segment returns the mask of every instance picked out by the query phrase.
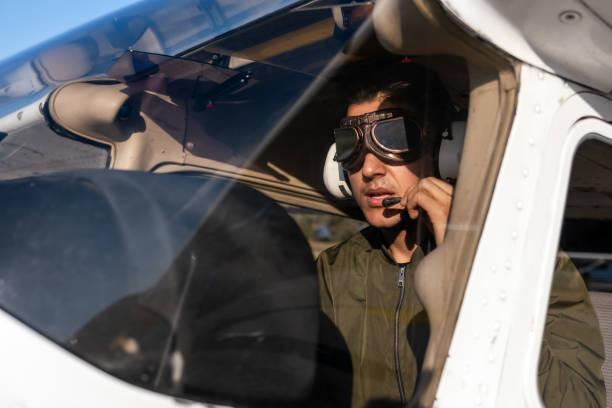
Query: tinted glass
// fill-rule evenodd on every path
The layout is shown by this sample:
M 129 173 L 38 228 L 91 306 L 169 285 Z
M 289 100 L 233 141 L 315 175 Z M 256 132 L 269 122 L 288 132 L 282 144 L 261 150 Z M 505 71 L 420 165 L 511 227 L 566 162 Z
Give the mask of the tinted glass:
M 122 379 L 176 395 L 243 405 L 286 406 L 304 398 L 304 390 L 325 391 L 336 395 L 332 400 L 322 393 L 319 401 L 302 406 L 349 406 L 351 399 L 359 406 L 398 406 L 412 397 L 419 377 L 429 333 L 428 320 L 407 274 L 406 287 L 398 287 L 398 269 L 379 237 L 371 242 L 372 250 L 359 251 L 359 259 L 343 263 L 333 276 L 347 279 L 336 286 L 338 313 L 322 316 L 318 328 L 312 313 L 322 305 L 311 301 L 311 272 L 299 260 L 313 258 L 301 235 L 268 225 L 288 218 L 256 193 L 224 193 L 230 187 L 222 182 L 208 184 L 203 198 L 187 188 L 184 193 L 160 182 L 163 193 L 151 193 L 155 186 L 142 179 L 132 179 L 109 199 L 98 181 L 81 183 L 88 188 L 78 200 L 67 190 L 61 196 L 75 205 L 86 204 L 87 214 L 70 215 L 58 213 L 48 221 L 18 213 L 30 227 L 44 227 L 39 234 L 23 232 L 18 244 L 6 239 L 4 243 L 15 254 L 3 260 L 16 266 L 29 259 L 30 237 L 46 237 L 48 258 L 36 257 L 40 266 L 29 274 L 12 273 L 9 280 L 25 294 L 19 303 L 3 302 L 7 309 L 67 348 Z M 201 175 L 243 180 L 279 201 L 340 213 L 359 215 L 354 201 L 338 203 L 325 193 L 321 175 L 326 152 L 332 142 L 331 131 L 346 113 L 345 86 L 362 87 L 369 78 L 384 78 L 377 68 L 387 66 L 418 86 L 410 103 L 417 111 L 414 116 L 438 124 L 438 107 L 430 109 L 431 100 L 452 108 L 451 102 L 428 94 L 428 81 L 415 74 L 419 61 L 388 54 L 368 29 L 368 42 L 345 44 L 371 9 L 371 3 L 337 8 L 338 2 L 306 2 L 304 9 L 286 10 L 206 42 L 193 42 L 198 33 L 211 27 L 194 16 L 194 30 L 189 19 L 194 7 L 163 16 L 174 23 L 169 31 L 180 48 L 190 43 L 196 47 L 177 58 L 158 55 L 166 50 L 153 47 L 104 60 L 89 74 L 103 72 L 125 85 L 136 118 L 123 138 L 134 143 L 126 149 L 132 161 L 119 168 Z M 300 221 L 315 253 L 359 234 L 353 226 L 336 235 L 329 220 L 306 216 Z M 89 241 L 88 232 L 97 228 L 75 228 L 78 244 L 70 246 L 72 253 L 82 251 L 82 264 L 95 264 L 90 279 L 61 279 L 78 275 L 71 259 L 63 257 L 64 243 L 70 240 L 72 222 L 98 221 L 107 227 L 92 235 L 102 241 Z M 463 61 L 441 59 L 439 66 L 454 79 L 443 83 L 462 96 L 454 109 L 467 113 L 468 77 Z M 373 284 L 354 270 L 373 261 L 366 253 L 377 253 L 375 261 L 390 261 L 391 270 Z M 157 201 L 174 198 L 178 215 L 182 205 L 202 211 L 197 217 L 180 222 L 181 216 L 155 209 Z M 64 315 L 86 295 L 96 301 L 65 329 Z M 192 2 L 211 16 L 212 31 L 226 22 L 211 2 Z M 48 295 L 33 305 L 25 304 L 33 291 L 44 292 L 48 287 L 69 292 L 61 299 Z M 228 1 L 237 16 L 246 16 L 250 2 Z M 140 201 L 115 215 L 117 203 L 142 196 Z M 340 148 L 346 152 L 356 143 L 354 130 Z M 316 374 L 313 385 L 314 356 L 313 349 L 318 333 L 324 334 L 316 348 Z M 362 294 L 371 289 L 379 302 L 364 302 Z M 26 206 L 27 214 L 50 215 L 48 211 Z M 42 190 L 28 202 L 46 205 Z M 328 68 L 331 61 L 345 63 L 340 73 Z M 427 250 L 432 237 L 422 236 L 417 244 Z M 58 197 L 50 201 L 59 210 L 67 203 Z M 158 239 L 158 244 L 134 244 L 140 240 Z M 101 276 L 107 268 L 114 268 L 107 282 Z M 143 37 L 149 45 L 156 45 L 150 32 Z M 44 280 L 49 265 L 55 281 Z M 178 225 L 186 228 L 183 236 L 173 231 Z M 270 313 L 280 320 L 259 320 Z M 401 144 L 388 132 L 389 144 Z M 368 327 L 368 335 L 356 331 Z
M 0 183 L 0 218 L 5 231 L 0 237 L 0 306 L 49 338 L 117 377 L 151 389 L 192 398 L 255 406 L 295 402 L 309 397 L 314 377 L 318 321 L 318 292 L 311 252 L 299 229 L 283 209 L 268 198 L 247 187 L 229 182 L 179 176 L 89 171 Z
M 309 1 L 300 8 L 311 8 L 315 7 L 319 8 L 328 7 L 335 7 L 350 8 L 356 5 L 361 4 L 373 4 L 373 0 L 317 0 L 313 1 Z
M 286 206 L 288 213 L 296 222 L 302 231 L 311 247 L 313 255 L 315 258 L 324 250 L 330 247 L 338 244 L 346 240 L 369 225 L 363 221 L 342 216 L 330 214 L 292 206 Z
M 386 149 L 403 152 L 411 149 L 418 145 L 420 138 L 420 130 L 417 125 L 410 121 L 400 118 L 376 123 L 373 131 L 373 135 L 379 144 Z
M 334 130 L 334 138 L 336 145 L 336 157 L 338 161 L 344 161 L 348 159 L 352 155 L 357 144 L 358 138 L 356 129 L 352 128 L 338 128 Z
M 573 161 L 563 223 L 563 227 L 555 269 L 539 364 L 538 379 L 541 395 L 547 406 L 597 405 L 605 407 L 606 390 L 612 390 L 612 324 L 610 317 L 612 309 L 612 166 L 612 146 L 599 140 L 593 139 L 586 141 L 579 146 Z
M 34 126 L 27 127 L 18 132 L 13 132 L 7 135 L 4 139 L 0 139 L 0 179 L 10 179 L 67 170 L 85 168 L 106 168 L 110 158 L 110 149 L 106 146 L 63 137 L 49 129 L 45 122 Z
M 127 49 L 171 55 L 178 54 L 249 22 L 294 3 L 296 0 L 181 0 L 169 2 L 164 0 L 147 0 L 115 12 L 59 36 L 0 63 L 0 117 L 5 115 L 40 98 L 59 84 L 86 76 L 97 76 L 103 74 Z
M 190 162 L 203 171 L 217 171 L 220 163 L 241 166 L 252 161 L 281 128 L 283 119 L 334 56 L 341 50 L 348 38 L 337 34 L 331 8 L 310 9 L 286 11 L 258 23 L 230 33 L 189 53 L 189 58 L 177 58 L 135 51 L 122 55 L 113 53 L 113 60 L 102 63 L 102 56 L 97 57 L 107 76 L 127 84 L 131 100 L 124 107 L 133 113 L 130 120 L 120 118 L 116 121 L 133 133 L 144 129 L 143 115 L 171 137 L 175 151 L 184 151 L 198 158 Z M 134 162 L 112 165 L 113 159 L 122 155 L 111 152 L 111 146 L 98 144 L 65 132 L 59 137 L 40 116 L 36 127 L 27 132 L 10 130 L 5 126 L 17 121 L 18 113 L 0 119 L 0 132 L 7 130 L 8 134 L 0 144 L 0 177 L 5 179 L 77 168 L 111 167 L 144 170 L 162 170 L 185 164 L 184 156 L 167 154 L 149 164 L 140 157 L 171 150 L 164 147 L 151 149 L 147 143 L 140 144 L 129 155 Z M 231 12 L 244 21 L 253 11 L 255 3 L 227 1 L 219 12 Z M 278 181 L 278 173 L 268 166 L 268 158 L 263 158 L 256 166 Z M 308 143 L 307 138 L 300 138 L 292 143 L 298 149 L 319 149 L 319 144 Z M 71 54 L 66 54 L 57 64 L 58 69 L 76 65 Z M 298 160 L 292 159 L 286 161 L 298 169 L 303 168 L 309 157 L 303 154 Z M 317 120 L 335 119 L 337 107 L 317 116 Z M 12 99 L 0 99 L 0 110 L 9 109 Z M 330 126 L 324 130 L 327 141 L 331 141 Z M 12 75 L 0 76 L 0 80 L 12 81 Z M 68 103 L 86 105 L 89 100 Z M 293 133 L 297 134 L 306 127 L 299 126 Z M 178 27 L 188 29 L 175 20 L 178 35 Z M 281 3 L 265 3 L 268 8 Z M 312 174 L 313 179 L 320 180 L 319 175 Z M 129 139 L 130 132 L 120 138 Z
M 148 90 L 171 97 L 171 104 L 162 98 L 146 98 L 140 107 L 178 142 L 182 143 L 187 151 L 198 157 L 238 166 L 244 165 L 274 137 L 283 119 L 334 56 L 341 50 L 348 38 L 335 36 L 335 24 L 329 8 L 289 12 L 276 16 L 254 27 L 250 27 L 209 43 L 201 49 L 190 54 L 188 58 L 176 59 L 162 56 L 133 52 L 125 55 L 107 72 L 108 76 L 122 80 L 138 93 Z M 188 117 L 187 121 L 175 107 L 186 102 Z M 156 79 L 163 78 L 161 89 Z M 162 165 L 175 164 L 171 159 Z

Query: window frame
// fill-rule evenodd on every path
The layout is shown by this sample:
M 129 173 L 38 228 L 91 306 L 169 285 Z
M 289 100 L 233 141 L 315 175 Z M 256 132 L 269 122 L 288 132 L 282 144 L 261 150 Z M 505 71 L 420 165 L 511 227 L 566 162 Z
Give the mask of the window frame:
M 581 142 L 598 132 L 607 143 L 612 143 L 612 127 L 604 120 L 612 117 L 612 101 L 533 67 L 522 65 L 518 106 L 482 234 L 478 246 L 437 396 L 438 402 L 453 405 L 460 401 L 471 404 L 478 400 L 484 406 L 502 404 L 509 406 L 542 406 L 537 385 L 537 371 L 541 344 L 566 200 L 572 163 L 577 147 Z

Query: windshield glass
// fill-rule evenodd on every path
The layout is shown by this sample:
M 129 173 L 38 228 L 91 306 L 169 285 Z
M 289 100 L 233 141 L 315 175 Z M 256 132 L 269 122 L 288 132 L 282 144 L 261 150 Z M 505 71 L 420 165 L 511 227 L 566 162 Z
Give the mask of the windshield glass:
M 2 246 L 13 255 L 4 256 L 2 308 L 85 360 L 119 378 L 172 395 L 242 406 L 401 406 L 417 395 L 422 372 L 442 367 L 426 355 L 427 343 L 449 341 L 475 249 L 495 175 L 494 166 L 474 165 L 497 145 L 499 93 L 497 78 L 497 68 L 484 59 L 474 69 L 465 55 L 453 55 L 459 42 L 435 26 L 424 42 L 420 29 L 432 22 L 411 4 L 399 23 L 384 33 L 375 29 L 374 3 L 319 0 L 284 7 L 288 2 L 234 2 L 194 1 L 186 11 L 173 9 L 172 41 L 157 41 L 164 46 L 124 49 L 95 57 L 95 68 L 45 81 L 40 89 L 5 99 L 4 110 L 19 98 L 39 97 L 37 102 L 0 118 L 0 170 L 11 230 Z M 461 185 L 457 180 L 468 115 L 476 116 L 477 139 Z M 415 282 L 425 267 L 435 270 L 436 282 L 425 295 Z M 335 156 L 334 130 L 340 128 L 356 137 L 345 142 L 343 156 Z M 409 195 L 421 188 L 435 195 L 436 208 Z M 389 122 L 405 143 L 392 143 L 381 132 Z M 410 47 L 387 50 L 386 45 L 409 37 Z M 425 310 L 424 298 L 448 302 Z M 52 136 L 66 141 L 63 145 L 37 143 Z M 78 66 L 78 59 L 62 57 L 62 67 Z M 433 359 L 445 358 L 444 345 L 433 349 Z M 212 17 L 193 27 L 189 17 Z M 472 99 L 473 84 L 488 87 Z M 475 190 L 484 195 L 473 212 Z M 458 213 L 453 191 L 463 194 Z M 237 16 L 228 23 L 216 14 Z M 420 33 L 404 38 L 404 28 Z M 454 245 L 440 245 L 450 237 Z M 193 208 L 193 217 L 182 217 Z
M 52 340 L 113 375 L 140 386 L 184 397 L 256 406 L 293 402 L 308 397 L 314 372 L 317 335 L 318 299 L 316 281 L 310 250 L 299 229 L 282 208 L 263 195 L 243 185 L 216 180 L 133 172 L 83 171 L 0 183 L 0 221 L 5 228 L 0 243 L 0 306 Z M 278 250 L 285 242 L 291 242 L 291 246 Z
M 303 9 L 286 11 L 202 45 L 180 57 L 131 50 L 115 57 L 102 74 L 73 81 L 67 77 L 54 83 L 50 95 L 34 105 L 0 118 L 0 166 L 3 224 L 7 230 L 0 251 L 0 307 L 46 337 L 113 376 L 150 389 L 185 398 L 245 406 L 320 406 L 327 398 L 316 381 L 320 307 L 316 272 L 310 245 L 295 222 L 277 201 L 292 203 L 310 199 L 339 213 L 312 184 L 321 185 L 320 169 L 295 176 L 294 170 L 319 165 L 330 138 L 328 130 L 301 137 L 315 124 L 331 128 L 344 107 L 338 105 L 316 119 L 287 120 L 317 80 L 326 76 L 326 68 L 341 51 L 367 14 L 339 27 L 329 1 L 318 8 L 312 1 Z M 346 348 L 335 329 L 338 350 L 327 364 L 330 371 L 347 368 Z M 315 150 L 316 158 L 297 154 L 305 148 Z M 275 145 L 280 133 L 295 141 Z M 16 98 L 1 101 L 7 112 Z M 78 170 L 86 167 L 136 171 Z
M 182 0 L 169 2 L 162 0 L 146 0 L 98 19 L 0 62 L 0 117 L 31 103 L 46 94 L 59 84 L 86 76 L 101 76 L 127 49 L 171 55 L 178 54 L 247 23 L 297 2 L 297 0 Z M 71 63 L 65 64 L 68 59 Z
M 286 116 L 339 52 L 371 10 L 371 5 L 358 3 L 343 7 L 326 4 L 319 8 L 311 1 L 307 6 L 275 15 L 255 26 L 249 26 L 211 41 L 180 58 L 131 50 L 116 59 L 99 78 L 108 80 L 103 83 L 90 78 L 62 85 L 55 90 L 48 102 L 28 107 L 35 115 L 41 108 L 52 129 L 71 139 L 63 149 L 41 149 L 40 138 L 58 138 L 41 119 L 34 128 L 22 120 L 19 112 L 0 119 L 0 131 L 6 131 L 5 143 L 0 146 L 0 163 L 5 178 L 76 168 L 91 167 L 168 172 L 181 170 L 248 177 L 245 167 L 259 172 L 254 182 L 267 185 L 293 179 L 276 168 L 285 158 L 275 153 L 272 161 L 269 154 L 259 155 L 280 131 L 302 134 L 307 127 L 288 130 L 282 119 Z M 316 119 L 332 128 L 343 107 L 337 105 Z M 342 16 L 354 16 L 348 24 L 338 26 L 335 10 Z M 80 159 L 85 148 L 97 155 L 96 160 Z M 315 173 L 306 183 L 320 185 L 320 177 Z M 289 160 L 281 166 L 298 167 L 304 163 Z M 101 114 L 101 108 L 121 107 L 121 110 Z M 319 139 L 330 137 L 326 132 L 310 136 Z M 307 143 L 307 139 L 295 137 L 295 144 Z M 39 154 L 24 156 L 27 149 L 34 150 Z M 92 95 L 99 95 L 96 103 L 92 103 Z M 100 124 L 102 115 L 108 122 Z M 5 107 L 14 102 L 0 104 Z M 315 143 L 310 148 L 321 146 Z

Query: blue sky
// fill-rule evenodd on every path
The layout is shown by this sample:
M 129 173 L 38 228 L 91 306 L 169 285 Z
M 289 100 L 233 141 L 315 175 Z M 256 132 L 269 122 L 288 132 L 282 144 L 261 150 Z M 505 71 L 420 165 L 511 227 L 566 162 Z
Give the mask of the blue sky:
M 137 0 L 8 0 L 0 0 L 0 15 L 2 19 L 0 26 L 0 61 L 42 41 L 64 32 L 110 12 L 138 2 Z

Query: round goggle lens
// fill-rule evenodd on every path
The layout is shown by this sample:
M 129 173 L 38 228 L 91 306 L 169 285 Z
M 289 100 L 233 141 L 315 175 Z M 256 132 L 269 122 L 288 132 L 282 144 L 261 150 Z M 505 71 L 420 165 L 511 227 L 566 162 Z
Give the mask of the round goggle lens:
M 358 135 L 356 129 L 352 128 L 339 128 L 334 130 L 334 137 L 336 145 L 336 160 L 340 162 L 348 160 L 352 155 L 358 142 Z
M 372 135 L 379 146 L 391 152 L 400 153 L 407 152 L 419 145 L 420 135 L 420 129 L 415 123 L 401 118 L 394 119 L 377 123 L 372 131 Z

